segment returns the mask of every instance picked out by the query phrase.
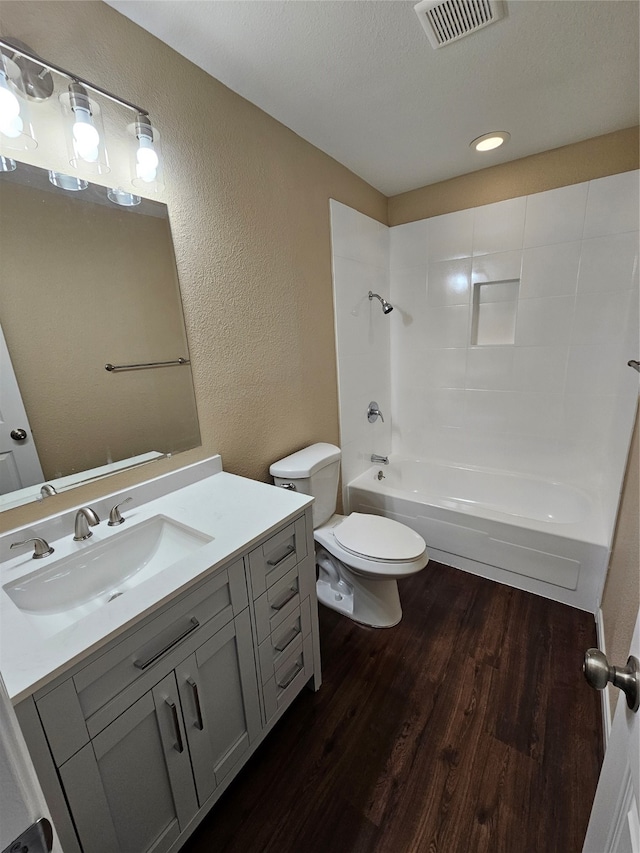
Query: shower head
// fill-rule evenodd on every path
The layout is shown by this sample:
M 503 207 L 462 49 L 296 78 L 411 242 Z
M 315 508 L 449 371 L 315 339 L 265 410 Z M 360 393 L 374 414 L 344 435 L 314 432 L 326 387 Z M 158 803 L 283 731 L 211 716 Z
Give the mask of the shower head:
M 375 297 L 381 302 L 382 308 L 384 314 L 389 314 L 393 310 L 393 306 L 383 298 L 379 295 L 369 290 L 369 300 L 371 300 Z

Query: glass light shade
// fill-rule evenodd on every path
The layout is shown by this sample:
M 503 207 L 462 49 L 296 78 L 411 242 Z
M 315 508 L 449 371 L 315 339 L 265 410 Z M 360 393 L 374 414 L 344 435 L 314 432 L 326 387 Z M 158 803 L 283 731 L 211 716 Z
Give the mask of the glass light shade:
M 141 191 L 143 196 L 156 194 L 164 188 L 162 164 L 162 155 L 160 135 L 157 129 L 151 125 L 148 116 L 139 115 L 134 123 L 127 126 L 127 132 L 130 138 L 130 157 L 131 179 L 132 184 Z
M 17 151 L 32 150 L 38 146 L 30 119 L 29 109 L 20 74 L 14 62 L 0 54 L 0 150 Z
M 110 188 L 107 193 L 108 199 L 116 204 L 126 207 L 131 207 L 139 205 L 141 202 L 141 197 L 119 188 Z
M 84 87 L 77 83 L 71 83 L 68 91 L 61 94 L 60 99 L 62 107 L 65 136 L 70 165 L 81 173 L 98 174 L 106 174 L 110 171 L 101 111 L 94 99 L 90 99 Z
M 75 192 L 85 190 L 88 186 L 88 181 L 84 179 L 49 170 L 49 179 L 50 183 L 57 187 L 67 191 Z

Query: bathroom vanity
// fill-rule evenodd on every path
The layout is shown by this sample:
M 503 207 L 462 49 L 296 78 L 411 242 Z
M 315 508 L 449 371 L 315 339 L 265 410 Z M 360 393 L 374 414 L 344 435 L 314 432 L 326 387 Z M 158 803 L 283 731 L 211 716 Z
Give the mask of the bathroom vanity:
M 225 473 L 219 456 L 91 503 L 103 520 L 112 506 L 130 495 L 134 500 L 122 507 L 125 523 L 109 528 L 104 519 L 87 541 L 73 542 L 75 509 L 0 538 L 2 565 L 0 666 L 65 853 L 133 853 L 177 851 L 303 687 L 321 685 L 311 501 L 308 497 Z M 44 538 L 56 549 L 48 558 L 32 559 L 30 550 L 18 556 L 8 544 L 34 536 Z

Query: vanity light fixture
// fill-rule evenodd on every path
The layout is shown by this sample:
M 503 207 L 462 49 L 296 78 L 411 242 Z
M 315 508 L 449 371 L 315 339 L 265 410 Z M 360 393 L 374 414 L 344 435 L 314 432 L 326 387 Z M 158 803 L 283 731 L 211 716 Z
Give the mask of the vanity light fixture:
M 471 147 L 478 151 L 483 152 L 489 151 L 497 148 L 501 146 L 510 139 L 510 134 L 505 131 L 493 131 L 495 132 L 488 133 L 474 139 L 470 144 Z
M 160 139 L 158 131 L 152 125 L 148 114 L 139 113 L 134 123 L 128 126 L 128 131 L 133 140 L 131 151 L 131 179 L 134 186 L 148 191 L 157 192 L 163 185 L 161 172 Z
M 34 149 L 37 144 L 29 118 L 26 102 L 17 96 L 26 93 L 20 91 L 22 84 L 20 74 L 11 68 L 12 62 L 0 52 L 0 147 L 15 151 Z
M 136 195 L 120 188 L 110 188 L 107 193 L 108 199 L 114 203 L 126 207 L 131 207 L 139 205 L 141 202 L 141 196 Z
M 73 167 L 85 172 L 104 174 L 110 171 L 100 105 L 93 95 L 98 95 L 134 112 L 136 121 L 128 128 L 134 140 L 132 184 L 152 193 L 162 188 L 162 163 L 158 131 L 152 126 L 146 110 L 33 53 L 29 47 L 20 41 L 1 37 L 0 42 L 0 143 L 5 147 L 22 148 L 33 147 L 37 144 L 31 132 L 31 145 L 23 140 L 21 145 L 7 145 L 5 127 L 11 133 L 29 136 L 30 125 L 23 116 L 28 101 L 43 101 L 50 97 L 56 86 L 52 72 L 66 79 L 67 90 L 59 96 L 64 116 L 64 123 L 70 162 Z M 21 120 L 23 125 L 22 132 L 18 124 Z
M 61 189 L 72 192 L 82 191 L 88 188 L 88 181 L 80 178 L 51 170 L 49 170 L 49 180 L 51 184 Z
M 101 174 L 110 172 L 107 154 L 104 144 L 104 133 L 102 125 L 100 110 L 97 104 L 89 98 L 87 90 L 80 82 L 72 81 L 68 87 L 68 91 L 59 96 L 65 119 L 65 129 L 70 163 L 73 167 Z

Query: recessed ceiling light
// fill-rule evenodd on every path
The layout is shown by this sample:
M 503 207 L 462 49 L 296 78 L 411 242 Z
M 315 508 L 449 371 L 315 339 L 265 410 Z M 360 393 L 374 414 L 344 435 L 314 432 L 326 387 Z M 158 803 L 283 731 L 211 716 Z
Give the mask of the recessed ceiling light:
M 499 147 L 510 139 L 510 134 L 505 131 L 497 131 L 495 132 L 487 133 L 475 139 L 470 143 L 470 147 L 474 148 L 479 151 L 489 151 Z

